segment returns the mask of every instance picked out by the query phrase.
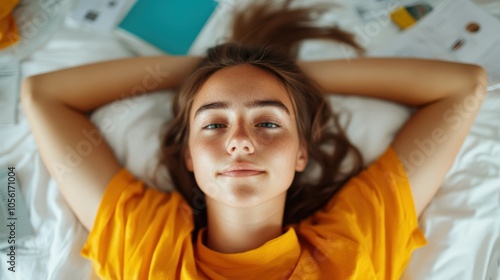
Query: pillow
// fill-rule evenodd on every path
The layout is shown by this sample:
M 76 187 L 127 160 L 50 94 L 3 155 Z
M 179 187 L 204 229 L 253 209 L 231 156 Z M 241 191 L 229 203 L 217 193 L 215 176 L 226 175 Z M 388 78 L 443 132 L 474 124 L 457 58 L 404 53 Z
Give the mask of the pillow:
M 165 191 L 175 190 L 166 172 L 160 172 L 156 178 L 160 184 L 154 184 L 155 178 L 153 172 L 157 164 L 161 140 L 161 131 L 164 124 L 172 118 L 171 110 L 174 91 L 160 91 L 144 96 L 124 99 L 113 102 L 96 110 L 92 116 L 92 120 L 101 130 L 105 138 L 112 148 L 121 164 L 129 169 L 133 174 L 142 179 L 149 185 Z M 339 120 L 349 138 L 362 154 L 366 165 L 375 160 L 385 149 L 390 143 L 396 133 L 409 116 L 411 112 L 406 108 L 398 104 L 377 99 L 352 96 L 330 95 L 329 100 L 333 110 L 339 114 Z

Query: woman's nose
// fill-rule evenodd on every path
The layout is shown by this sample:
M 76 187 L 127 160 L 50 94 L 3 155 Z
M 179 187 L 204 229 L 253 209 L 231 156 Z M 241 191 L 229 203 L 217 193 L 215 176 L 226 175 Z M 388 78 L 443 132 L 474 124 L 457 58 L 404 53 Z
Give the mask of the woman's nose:
M 255 149 L 249 134 L 247 130 L 244 125 L 236 125 L 230 135 L 228 141 L 227 147 L 227 151 L 229 154 L 240 153 L 246 154 L 250 154 L 254 153 Z

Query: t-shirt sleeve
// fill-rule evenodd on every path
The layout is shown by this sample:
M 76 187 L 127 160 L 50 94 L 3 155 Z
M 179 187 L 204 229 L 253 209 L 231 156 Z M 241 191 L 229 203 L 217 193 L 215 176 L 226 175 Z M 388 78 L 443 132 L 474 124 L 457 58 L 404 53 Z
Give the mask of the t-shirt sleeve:
M 427 241 L 419 227 L 408 177 L 396 153 L 392 147 L 388 147 L 386 151 L 373 163 L 358 175 L 350 179 L 344 186 L 330 201 L 325 208 L 314 214 L 308 222 L 315 225 L 317 232 L 321 237 L 333 233 L 359 246 L 370 259 L 373 267 L 373 272 L 382 279 L 399 279 L 411 257 L 413 250 L 425 245 Z
M 147 188 L 143 182 L 137 179 L 123 167 L 110 181 L 102 198 L 93 227 L 89 233 L 88 238 L 81 251 L 81 255 L 91 260 L 95 271 L 100 276 L 107 279 L 120 279 L 127 278 L 127 270 L 136 277 L 149 276 L 148 270 L 152 270 L 153 259 L 162 259 L 162 265 L 176 262 L 175 258 L 181 254 L 183 242 L 176 242 L 185 239 L 190 240 L 190 233 L 193 228 L 192 213 L 189 207 L 178 193 L 165 193 L 155 189 Z M 155 249 L 161 246 L 166 246 L 171 249 L 161 251 Z

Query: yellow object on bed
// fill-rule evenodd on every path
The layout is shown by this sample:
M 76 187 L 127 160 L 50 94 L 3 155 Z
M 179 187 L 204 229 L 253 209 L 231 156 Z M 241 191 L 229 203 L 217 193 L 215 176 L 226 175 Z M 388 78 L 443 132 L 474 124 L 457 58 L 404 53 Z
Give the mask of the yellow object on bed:
M 0 49 L 11 45 L 15 43 L 19 40 L 19 35 L 16 23 L 12 13 L 13 8 L 18 4 L 19 0 L 2 0 L 0 3 Z

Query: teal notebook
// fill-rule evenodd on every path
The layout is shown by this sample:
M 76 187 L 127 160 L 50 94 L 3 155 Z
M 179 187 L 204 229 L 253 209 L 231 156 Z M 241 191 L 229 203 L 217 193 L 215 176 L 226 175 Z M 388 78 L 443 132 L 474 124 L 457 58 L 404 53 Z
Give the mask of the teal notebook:
M 212 13 L 215 9 L 218 3 L 213 0 L 138 0 L 120 24 L 119 27 L 137 36 L 169 54 L 182 55 L 187 54 L 192 44 Z

